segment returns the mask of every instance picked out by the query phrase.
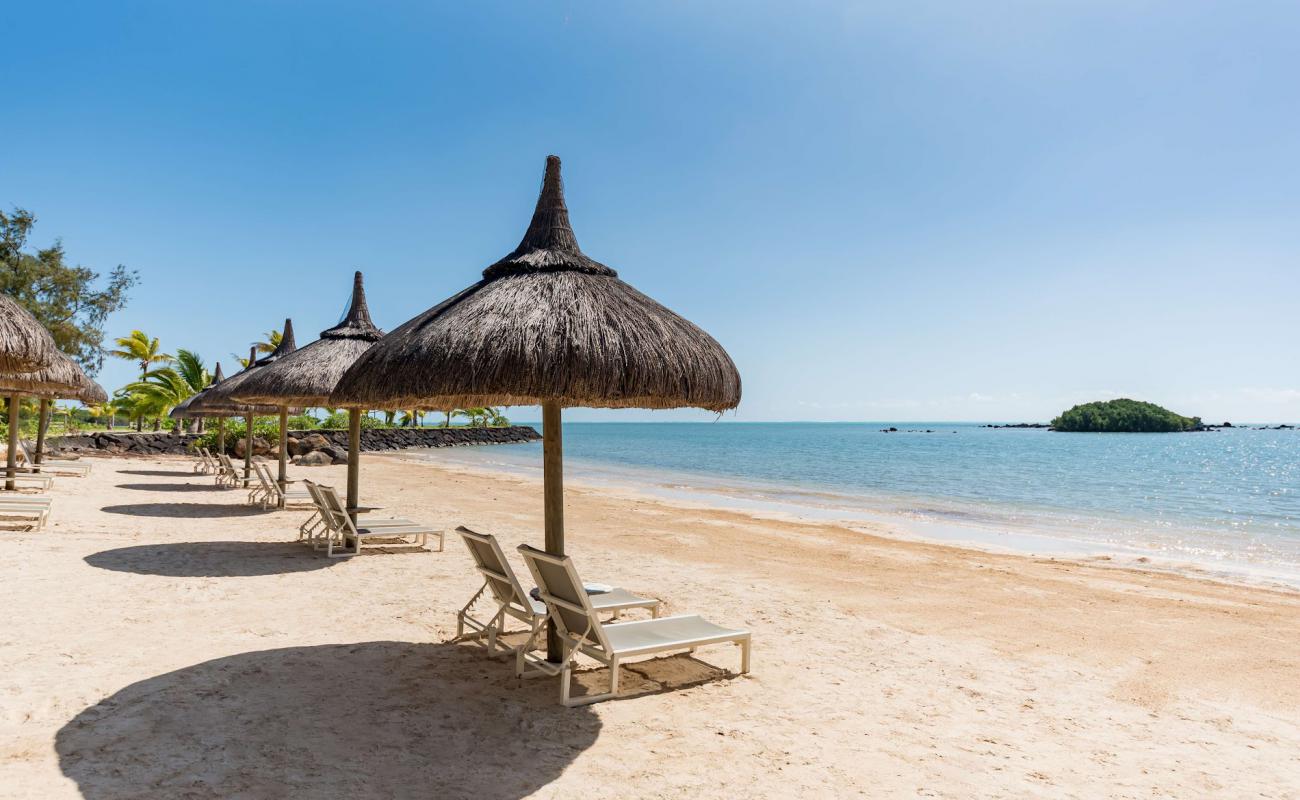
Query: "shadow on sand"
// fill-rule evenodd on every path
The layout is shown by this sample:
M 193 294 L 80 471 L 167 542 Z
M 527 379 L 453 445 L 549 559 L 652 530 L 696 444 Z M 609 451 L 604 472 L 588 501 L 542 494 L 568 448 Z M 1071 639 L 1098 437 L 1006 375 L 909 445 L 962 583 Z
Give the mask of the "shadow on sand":
M 106 513 L 146 517 L 181 518 L 227 518 L 263 515 L 271 512 L 256 506 L 252 506 L 238 502 L 237 495 L 231 494 L 232 503 L 228 505 L 177 502 L 173 503 L 148 503 L 105 506 L 101 510 Z
M 225 488 L 211 483 L 204 484 L 192 483 L 127 483 L 118 485 L 114 488 L 139 491 L 185 492 L 200 492 L 227 491 Z
M 528 796 L 555 780 L 600 735 L 601 720 L 588 708 L 564 709 L 557 704 L 553 681 L 517 682 L 509 666 L 462 645 L 388 642 L 261 650 L 212 660 L 132 684 L 81 712 L 58 732 L 55 745 L 62 771 L 88 800 L 151 797 L 345 798 L 480 798 L 506 800 Z
M 179 470 L 119 470 L 118 473 L 124 475 L 164 477 L 211 477 L 199 473 L 195 473 L 192 469 L 186 470 Z
M 214 541 L 210 542 L 185 542 L 132 546 L 97 552 L 85 557 L 85 562 L 94 567 L 113 571 L 172 577 L 256 577 L 317 570 L 341 563 L 339 559 L 327 558 L 298 543 L 280 542 Z

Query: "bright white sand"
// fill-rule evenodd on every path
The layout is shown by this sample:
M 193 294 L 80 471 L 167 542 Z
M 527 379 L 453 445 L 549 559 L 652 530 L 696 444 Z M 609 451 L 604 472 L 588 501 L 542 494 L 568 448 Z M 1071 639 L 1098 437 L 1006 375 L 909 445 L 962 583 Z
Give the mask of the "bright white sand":
M 1300 594 L 1215 584 L 1181 577 L 875 538 L 828 525 L 807 525 L 570 490 L 569 547 L 583 576 L 665 599 L 669 613 L 693 612 L 754 630 L 754 672 L 741 679 L 683 657 L 661 658 L 625 670 L 623 699 L 571 711 L 558 706 L 555 680 L 516 681 L 508 665 L 451 642 L 456 610 L 478 587 L 462 544 L 452 536 L 445 553 L 384 554 L 330 562 L 290 542 L 304 511 L 256 512 L 178 460 L 96 460 L 94 476 L 58 479 L 54 520 L 43 533 L 1 532 L 0 606 L 7 611 L 0 650 L 0 797 L 16 798 L 799 797 L 1300 797 Z M 497 534 L 506 548 L 540 540 L 541 487 L 523 479 L 465 474 L 388 457 L 365 458 L 364 499 L 452 529 L 458 523 Z M 697 655 L 734 670 L 738 653 L 724 646 Z M 296 471 L 342 487 L 341 467 Z

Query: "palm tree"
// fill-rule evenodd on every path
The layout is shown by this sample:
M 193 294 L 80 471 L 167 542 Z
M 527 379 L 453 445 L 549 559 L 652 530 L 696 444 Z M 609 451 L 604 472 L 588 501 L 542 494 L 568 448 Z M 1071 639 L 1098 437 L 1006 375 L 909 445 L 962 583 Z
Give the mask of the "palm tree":
M 268 354 L 274 352 L 281 342 L 282 336 L 282 332 L 275 330 L 270 330 L 265 335 L 267 340 L 254 343 L 258 353 Z
M 282 333 L 275 330 L 265 332 L 266 340 L 253 343 L 253 346 L 258 354 L 264 354 L 273 352 L 280 344 L 282 337 Z M 231 358 L 235 360 L 241 367 L 246 368 L 251 364 L 248 358 L 231 352 Z
M 107 421 L 107 426 L 110 431 L 113 427 L 114 419 L 118 410 L 111 401 L 90 406 L 88 408 L 93 418 Z
M 129 397 L 133 398 L 132 405 L 136 412 L 137 430 L 141 429 L 144 418 L 151 417 L 154 421 L 154 430 L 161 430 L 161 418 L 175 406 L 192 395 L 196 391 L 176 369 L 166 367 L 148 371 L 141 380 L 129 384 L 121 390 Z
M 175 359 L 177 373 L 195 393 L 207 387 L 211 380 L 212 376 L 206 368 L 201 356 L 194 352 L 184 349 L 178 349 Z
M 168 363 L 174 360 L 172 356 L 161 352 L 158 337 L 151 338 L 139 330 L 133 330 L 128 337 L 119 337 L 114 340 L 119 349 L 109 351 L 108 355 L 136 362 L 141 367 L 141 378 L 143 379 L 151 366 L 157 363 Z

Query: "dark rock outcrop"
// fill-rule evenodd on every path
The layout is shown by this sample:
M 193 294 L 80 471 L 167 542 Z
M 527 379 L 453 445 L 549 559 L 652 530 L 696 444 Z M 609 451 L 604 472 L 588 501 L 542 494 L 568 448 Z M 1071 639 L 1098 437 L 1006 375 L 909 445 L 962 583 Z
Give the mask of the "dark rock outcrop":
M 365 429 L 361 431 L 361 451 L 366 452 L 389 451 L 425 447 L 444 447 L 520 443 L 539 440 L 541 435 L 532 427 L 515 425 L 501 428 L 399 428 Z M 90 434 L 52 438 L 49 442 L 50 452 L 64 454 L 152 456 L 163 455 L 192 455 L 191 444 L 200 437 L 196 434 L 164 432 L 99 432 Z M 337 456 L 347 460 L 347 430 L 290 431 L 289 454 L 298 456 L 328 448 L 332 459 Z M 274 445 L 259 437 L 254 437 L 254 452 L 268 454 L 274 451 Z M 233 454 L 236 447 L 236 441 L 232 436 L 227 442 Z

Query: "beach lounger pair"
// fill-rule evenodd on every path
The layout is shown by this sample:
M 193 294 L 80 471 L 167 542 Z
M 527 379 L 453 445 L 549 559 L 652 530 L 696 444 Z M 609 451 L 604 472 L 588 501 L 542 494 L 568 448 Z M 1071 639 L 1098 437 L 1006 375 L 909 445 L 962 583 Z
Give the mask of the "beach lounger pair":
M 316 504 L 319 526 L 309 526 L 314 532 L 304 538 L 318 550 L 324 549 L 326 557 L 347 557 L 358 555 L 365 546 L 426 548 L 430 535 L 438 538 L 438 552 L 443 551 L 445 532 L 414 520 L 402 518 L 378 518 L 370 516 L 371 508 L 357 509 L 358 517 L 355 523 L 334 488 L 305 480 L 303 481 Z M 303 526 L 313 522 L 314 517 Z
M 486 639 L 489 652 L 498 653 L 506 616 L 529 624 L 528 640 L 514 650 L 518 677 L 560 676 L 560 703 L 568 707 L 590 704 L 617 696 L 620 665 L 627 659 L 668 652 L 693 651 L 700 647 L 717 644 L 733 644 L 741 649 L 740 674 L 749 672 L 751 634 L 747 631 L 725 628 L 693 614 L 659 618 L 660 600 L 639 597 L 618 587 L 596 592 L 579 578 L 570 558 L 554 556 L 523 544 L 518 548 L 537 584 L 537 598 L 524 592 L 494 537 L 458 527 L 457 532 L 469 549 L 478 571 L 485 577 L 484 585 L 458 614 L 458 639 Z M 575 697 L 571 693 L 571 681 L 578 653 L 604 664 L 609 670 L 609 691 Z M 557 665 L 534 653 L 544 637 L 546 619 L 554 620 L 563 650 L 561 661 Z M 652 619 L 617 623 L 620 612 L 636 608 L 650 609 Z M 473 617 L 472 610 L 480 600 L 490 597 L 495 604 L 493 615 L 484 620 Z
M 46 496 L 34 495 L 20 495 L 10 492 L 0 493 L 0 524 L 11 524 L 16 520 L 28 521 L 34 530 L 39 530 L 43 528 L 49 516 L 52 506 L 52 499 Z
M 91 473 L 91 464 L 78 461 L 55 459 L 44 459 L 39 465 L 35 464 L 24 443 L 20 440 L 18 444 L 18 452 L 24 464 L 23 469 L 38 470 L 42 473 L 47 473 L 85 477 Z
M 215 482 L 219 485 L 228 488 L 234 488 L 240 485 L 243 480 L 242 472 L 235 466 L 227 454 L 217 454 L 216 459 L 217 470 L 214 474 Z
M 193 471 L 197 474 L 215 474 L 220 468 L 216 460 L 207 448 L 199 447 L 196 450 L 196 457 L 193 466 Z
M 268 465 L 264 462 L 254 459 L 252 466 L 257 483 L 248 494 L 249 504 L 261 504 L 264 510 L 272 506 L 285 507 L 291 505 L 314 504 L 314 499 L 307 489 L 288 486 L 281 488 L 277 479 L 271 475 Z M 290 485 L 298 481 L 289 481 Z

